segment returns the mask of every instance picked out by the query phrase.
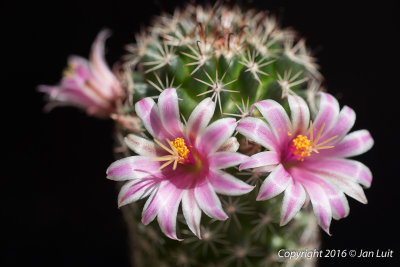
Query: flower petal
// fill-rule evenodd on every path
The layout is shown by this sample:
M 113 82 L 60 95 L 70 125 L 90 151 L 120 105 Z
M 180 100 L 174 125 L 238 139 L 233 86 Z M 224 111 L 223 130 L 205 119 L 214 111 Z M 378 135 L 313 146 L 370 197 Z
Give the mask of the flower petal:
M 285 169 L 282 164 L 277 165 L 274 169 L 264 181 L 261 186 L 259 193 L 257 197 L 257 201 L 270 199 L 278 195 L 284 191 L 287 187 L 289 184 L 291 179 L 292 179 L 290 175 Z
M 236 137 L 231 137 L 216 151 L 220 152 L 224 151 L 229 152 L 236 152 L 239 148 L 240 145 Z
M 244 162 L 249 159 L 249 157 L 243 154 L 235 152 L 217 152 L 208 157 L 208 159 L 210 168 L 217 169 L 222 169 L 232 167 L 240 164 Z
M 249 185 L 235 177 L 223 171 L 210 169 L 208 179 L 211 184 L 216 192 L 220 194 L 233 196 L 242 195 L 247 193 L 251 191 L 254 187 L 254 186 Z
M 149 178 L 144 178 L 140 179 L 136 179 L 126 182 L 121 188 L 118 197 L 118 206 L 120 207 L 127 204 L 131 203 L 143 198 L 147 197 L 151 193 L 154 186 L 158 184 L 159 179 Z
M 251 156 L 248 161 L 240 165 L 239 170 L 251 168 L 255 168 L 265 166 L 275 165 L 279 163 L 280 163 L 280 158 L 278 154 L 274 151 L 263 151 L 265 152 L 260 152 Z
M 330 225 L 332 217 L 332 213 L 330 204 L 329 200 L 324 191 L 320 185 L 312 182 L 305 178 L 300 180 L 308 194 L 310 198 L 316 218 L 318 223 L 326 233 L 330 235 L 329 230 Z M 298 179 L 298 177 L 295 178 Z
M 305 167 L 312 170 L 319 170 L 332 175 L 336 176 L 340 176 L 354 182 L 359 183 L 368 188 L 370 187 L 372 180 L 372 174 L 368 167 L 360 162 L 354 160 L 338 158 L 319 158 L 315 160 L 305 161 L 301 164 Z
M 144 126 L 149 133 L 154 137 L 163 142 L 166 138 L 173 140 L 173 136 L 165 129 L 161 121 L 161 120 L 158 108 L 153 99 L 148 97 L 139 101 L 135 104 L 135 109 L 136 113 L 141 120 Z
M 192 143 L 195 143 L 197 138 L 205 129 L 209 123 L 211 119 L 214 114 L 215 108 L 215 104 L 210 98 L 206 98 L 199 103 L 192 112 L 187 122 L 187 126 L 186 127 L 187 131 L 187 135 L 189 139 Z
M 321 135 L 320 142 L 322 142 L 332 137 L 337 136 L 337 138 L 332 142 L 336 143 L 340 142 L 343 138 L 350 130 L 353 126 L 355 122 L 356 116 L 354 110 L 349 107 L 345 106 L 344 106 L 340 112 L 337 120 L 334 125 L 330 130 L 326 131 Z
M 373 147 L 374 141 L 370 134 L 368 130 L 359 130 L 351 133 L 345 136 L 342 141 L 337 144 L 332 148 L 323 150 L 320 151 L 319 157 L 350 157 L 359 155 L 364 153 Z
M 167 183 L 166 181 L 162 181 L 158 187 L 154 189 L 150 196 L 147 200 L 143 208 L 142 215 L 142 222 L 145 226 L 146 225 L 153 221 L 156 216 L 157 216 L 159 209 L 159 207 L 158 202 L 156 198 L 159 188 Z
M 92 64 L 94 72 L 98 80 L 102 81 L 108 84 L 112 84 L 114 82 L 115 78 L 108 66 L 105 60 L 104 53 L 105 40 L 110 36 L 110 31 L 106 30 L 102 30 L 98 35 L 92 46 L 90 57 L 90 61 Z M 104 91 L 109 97 L 115 92 L 109 91 Z M 103 88 L 109 88 L 105 87 Z
M 338 117 L 339 113 L 339 106 L 338 102 L 335 97 L 327 93 L 320 92 L 319 95 L 320 96 L 319 107 L 318 112 L 315 119 L 313 123 L 313 128 L 315 131 L 314 135 L 315 133 L 316 135 L 321 128 L 324 123 L 325 123 L 324 130 L 324 132 L 328 131 L 334 124 L 336 121 Z
M 120 160 L 116 161 L 110 165 L 106 172 L 107 174 L 107 178 L 112 180 L 119 181 L 142 178 L 154 174 L 159 173 L 160 162 L 156 161 L 152 161 L 153 157 L 141 156 L 133 156 L 125 158 Z
M 236 120 L 232 118 L 224 118 L 216 121 L 209 125 L 205 130 L 201 137 L 197 139 L 197 143 L 196 147 L 202 152 L 207 155 L 216 151 L 224 144 L 233 133 L 235 129 L 236 125 Z
M 176 89 L 171 88 L 169 89 L 163 90 L 159 96 L 158 100 L 158 104 L 161 120 L 163 124 L 165 129 L 167 129 L 170 133 L 176 137 L 178 136 L 182 136 L 182 130 L 181 123 L 179 117 L 179 113 L 178 98 L 177 94 Z
M 302 207 L 305 202 L 306 198 L 306 194 L 304 189 L 301 183 L 297 182 L 293 179 L 290 179 L 290 182 L 288 186 L 285 191 L 281 209 L 281 220 L 280 225 L 282 226 L 287 224 L 298 212 Z
M 304 133 L 308 129 L 310 118 L 310 114 L 309 109 L 306 103 L 301 97 L 289 95 L 288 98 L 288 102 L 290 107 L 291 115 L 292 128 L 293 132 L 292 134 L 295 136 L 298 134 Z
M 199 206 L 209 217 L 214 218 L 220 220 L 226 220 L 228 217 L 224 211 L 222 207 L 221 203 L 219 199 L 211 185 L 208 181 L 203 181 L 202 183 L 197 185 L 195 188 L 195 197 L 197 202 Z
M 329 201 L 331 208 L 332 216 L 337 220 L 348 216 L 349 212 L 349 205 L 347 199 L 342 191 L 336 185 L 329 181 L 324 177 L 307 170 L 303 168 L 301 169 L 296 168 L 296 171 L 291 171 L 292 176 L 301 179 L 305 179 L 317 185 L 322 188 Z
M 156 145 L 154 142 L 136 135 L 134 134 L 129 134 L 128 136 L 124 138 L 125 144 L 133 151 L 139 155 L 146 156 L 157 156 L 157 150 L 158 150 Z
M 342 191 L 349 196 L 364 204 L 368 203 L 367 202 L 367 199 L 362 188 L 358 183 L 351 181 L 351 180 L 331 172 L 328 172 L 324 170 L 318 169 L 319 170 L 313 169 L 309 169 L 311 172 L 315 174 L 334 185 L 335 185 Z
M 195 198 L 194 189 L 188 189 L 183 193 L 182 204 L 182 210 L 187 224 L 190 230 L 200 239 L 201 239 L 200 228 L 201 214 L 201 210 L 198 205 Z
M 254 104 L 269 124 L 271 129 L 275 136 L 281 148 L 286 147 L 288 142 L 289 137 L 287 133 L 292 131 L 291 123 L 287 114 L 283 107 L 280 104 L 273 100 L 264 100 L 258 102 Z
M 247 117 L 240 120 L 236 129 L 241 134 L 268 149 L 278 151 L 280 151 L 279 147 L 274 136 L 269 127 L 265 122 L 258 118 Z
M 181 239 L 178 239 L 176 235 L 176 222 L 179 205 L 181 201 L 184 190 L 175 187 L 173 191 L 168 191 L 164 193 L 169 195 L 166 199 L 163 199 L 163 204 L 160 206 L 157 218 L 161 229 L 163 233 L 169 237 L 169 238 L 181 241 Z M 160 190 L 169 190 L 167 188 L 163 188 L 159 190 L 158 194 L 160 194 Z

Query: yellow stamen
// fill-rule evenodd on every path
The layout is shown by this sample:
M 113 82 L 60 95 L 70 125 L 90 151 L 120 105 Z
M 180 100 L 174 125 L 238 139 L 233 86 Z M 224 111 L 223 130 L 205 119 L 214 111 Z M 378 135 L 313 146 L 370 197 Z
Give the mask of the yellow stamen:
M 153 140 L 162 148 L 170 154 L 171 155 L 165 155 L 151 160 L 156 161 L 165 161 L 165 163 L 159 167 L 160 170 L 166 167 L 172 163 L 173 163 L 173 170 L 175 170 L 177 166 L 177 163 L 183 163 L 188 159 L 188 155 L 190 152 L 186 145 L 185 146 L 185 142 L 183 138 L 177 138 L 172 142 L 168 139 L 166 139 L 168 144 L 169 144 L 170 148 L 169 148 L 156 139 Z
M 318 144 L 319 138 L 320 138 L 324 128 L 325 124 L 324 122 L 322 126 L 320 129 L 315 140 L 313 138 L 313 125 L 311 120 L 310 125 L 310 130 L 309 128 L 310 135 L 310 139 L 306 136 L 301 135 L 297 135 L 295 139 L 292 140 L 294 149 L 293 154 L 297 156 L 299 161 L 304 161 L 304 158 L 311 156 L 311 152 L 319 153 L 319 150 L 331 148 L 335 146 L 322 146 L 325 144 L 333 140 L 339 136 L 335 136 L 328 139 Z

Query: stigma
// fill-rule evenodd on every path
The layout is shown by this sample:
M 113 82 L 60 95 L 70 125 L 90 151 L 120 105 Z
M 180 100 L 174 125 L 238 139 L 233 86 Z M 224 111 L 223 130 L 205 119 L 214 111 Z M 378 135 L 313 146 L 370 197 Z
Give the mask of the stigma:
M 293 153 L 299 161 L 304 161 L 305 158 L 311 156 L 311 152 L 319 153 L 319 150 L 332 148 L 335 146 L 324 146 L 328 143 L 338 137 L 337 135 L 330 138 L 320 143 L 318 143 L 321 135 L 325 126 L 325 122 L 321 127 L 315 139 L 314 140 L 313 133 L 313 128 L 312 121 L 310 121 L 310 125 L 309 132 L 310 138 L 304 135 L 297 135 L 292 141 L 292 148 Z M 288 136 L 292 135 L 289 131 Z
M 168 140 L 170 139 L 166 139 L 167 143 L 168 143 L 169 147 L 166 146 L 156 139 L 153 140 L 162 148 L 170 154 L 168 155 L 162 156 L 151 160 L 156 161 L 165 161 L 165 163 L 159 167 L 160 170 L 164 168 L 173 163 L 173 168 L 171 169 L 175 170 L 177 166 L 177 162 L 183 164 L 188 162 L 189 161 L 188 157 L 190 153 L 190 151 L 186 145 L 184 139 L 180 137 L 179 137 L 172 141 Z

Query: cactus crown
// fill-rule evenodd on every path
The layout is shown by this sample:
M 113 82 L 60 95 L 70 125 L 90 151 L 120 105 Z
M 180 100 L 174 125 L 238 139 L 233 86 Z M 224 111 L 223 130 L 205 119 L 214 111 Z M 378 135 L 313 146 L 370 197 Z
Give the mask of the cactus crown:
M 299 39 L 293 29 L 281 29 L 275 17 L 264 12 L 249 10 L 245 12 L 238 6 L 230 7 L 219 5 L 208 7 L 189 5 L 182 10 L 176 9 L 173 15 L 163 14 L 154 20 L 153 25 L 136 36 L 136 43 L 127 47 L 129 54 L 125 56 L 125 65 L 129 71 L 129 79 L 134 82 L 135 92 L 133 102 L 149 96 L 157 96 L 164 88 L 177 87 L 180 100 L 180 110 L 186 118 L 197 104 L 206 97 L 210 96 L 217 103 L 219 112 L 216 112 L 215 119 L 225 115 L 243 117 L 250 114 L 249 106 L 262 99 L 274 99 L 281 102 L 289 94 L 296 94 L 313 99 L 313 95 L 318 88 L 322 78 L 314 59 L 306 48 L 304 39 Z

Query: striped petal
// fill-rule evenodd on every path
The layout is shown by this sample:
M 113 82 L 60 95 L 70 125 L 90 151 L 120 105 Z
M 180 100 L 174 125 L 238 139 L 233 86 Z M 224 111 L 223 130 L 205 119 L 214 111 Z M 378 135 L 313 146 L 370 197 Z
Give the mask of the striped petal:
M 228 217 L 224 211 L 222 207 L 221 203 L 219 199 L 211 185 L 208 181 L 203 181 L 202 183 L 195 187 L 195 197 L 197 202 L 199 206 L 204 212 L 206 214 L 210 217 L 213 218 L 220 220 L 226 220 Z
M 251 168 L 255 168 L 265 166 L 275 165 L 279 163 L 280 163 L 280 158 L 278 154 L 274 151 L 264 151 L 266 152 L 261 152 L 253 155 L 244 163 L 240 165 L 239 170 Z
M 330 204 L 329 200 L 321 186 L 308 180 L 306 178 L 301 180 L 301 182 L 308 194 L 310 198 L 313 208 L 314 213 L 317 219 L 318 224 L 321 226 L 324 231 L 330 235 L 329 230 L 330 225 L 332 217 L 332 213 Z
M 273 100 L 264 100 L 258 102 L 254 104 L 264 117 L 267 121 L 271 127 L 271 129 L 275 136 L 281 148 L 287 146 L 288 140 L 288 132 L 292 131 L 291 123 L 287 114 L 283 107 L 280 104 Z
M 119 181 L 142 178 L 154 174 L 159 173 L 160 162 L 156 161 L 152 161 L 153 157 L 141 156 L 133 156 L 125 158 L 120 160 L 116 161 L 110 165 L 106 172 L 107 174 L 107 178 L 112 180 Z
M 209 123 L 214 113 L 215 109 L 215 104 L 210 98 L 206 98 L 199 103 L 192 112 L 187 122 L 187 126 L 186 127 L 187 131 L 187 135 L 189 139 L 192 143 L 195 143 L 197 138 L 205 129 Z
M 168 182 L 164 181 L 163 180 L 158 187 L 154 189 L 150 196 L 147 200 L 143 208 L 142 215 L 142 222 L 145 226 L 146 225 L 153 221 L 155 217 L 156 217 L 159 210 L 158 201 L 156 198 L 159 188 L 159 187 L 164 186 Z
M 224 151 L 229 152 L 236 152 L 239 148 L 240 145 L 236 138 L 237 137 L 231 137 L 216 151 L 220 152 Z
M 339 175 L 319 169 L 317 170 L 313 169 L 313 170 L 310 169 L 311 172 L 329 182 L 334 185 L 335 185 L 342 191 L 349 196 L 364 204 L 368 203 L 367 202 L 367 199 L 362 188 L 359 184 Z
M 260 119 L 251 117 L 247 117 L 240 120 L 236 129 L 240 133 L 246 137 L 252 140 L 266 148 L 271 150 L 280 151 L 279 147 L 274 136 L 269 127 L 265 122 Z
M 128 136 L 124 138 L 125 144 L 133 151 L 139 155 L 146 156 L 157 156 L 157 148 L 156 144 L 152 141 L 149 140 L 133 134 L 129 134 Z
M 187 224 L 190 230 L 200 239 L 201 239 L 200 227 L 201 215 L 201 210 L 198 205 L 195 198 L 194 189 L 188 189 L 183 193 L 182 202 L 182 210 Z
M 269 175 L 262 184 L 259 193 L 257 197 L 257 201 L 270 199 L 278 195 L 284 191 L 287 187 L 289 184 L 291 179 L 292 179 L 290 175 L 280 163 Z
M 289 184 L 285 191 L 284 197 L 282 203 L 280 221 L 281 219 L 280 225 L 282 226 L 287 224 L 298 212 L 302 207 L 305 202 L 306 198 L 306 194 L 304 189 L 301 183 L 297 182 L 293 179 L 291 179 Z
M 318 112 L 315 119 L 313 123 L 313 127 L 315 130 L 317 134 L 319 130 L 320 130 L 323 124 L 325 124 L 324 129 L 325 132 L 329 130 L 333 126 L 337 119 L 339 115 L 339 106 L 338 102 L 335 97 L 329 94 L 321 92 L 320 94 L 319 92 L 320 97 L 319 106 Z
M 334 136 L 338 136 L 335 140 L 336 143 L 342 140 L 344 136 L 348 133 L 355 123 L 356 115 L 353 109 L 349 108 L 351 107 L 344 106 L 340 112 L 337 120 L 334 125 L 330 130 L 326 131 L 321 135 L 320 142 L 322 142 Z
M 215 169 L 222 169 L 232 167 L 240 164 L 244 162 L 249 159 L 249 157 L 243 154 L 235 152 L 217 152 L 208 157 L 208 159 L 210 168 Z
M 251 191 L 254 187 L 249 185 L 229 174 L 225 172 L 218 170 L 210 170 L 209 172 L 208 179 L 212 186 L 215 191 L 220 194 L 233 196 L 242 195 L 247 193 Z
M 135 109 L 136 113 L 141 120 L 143 124 L 146 129 L 151 135 L 159 140 L 165 141 L 166 137 L 173 141 L 173 137 L 164 127 L 161 120 L 158 108 L 153 99 L 149 98 L 146 98 L 139 101 L 135 105 Z
M 154 186 L 158 184 L 158 179 L 150 178 L 143 178 L 141 179 L 137 179 L 129 181 L 122 186 L 119 193 L 118 198 L 118 206 L 120 207 L 122 206 L 146 197 L 151 193 Z
M 353 160 L 338 158 L 320 158 L 310 161 L 304 161 L 302 164 L 303 167 L 313 170 L 319 170 L 330 175 L 335 176 L 339 176 L 354 182 L 359 183 L 368 188 L 370 187 L 372 180 L 372 174 L 368 167 L 360 162 Z
M 216 121 L 207 127 L 201 137 L 197 139 L 197 143 L 196 147 L 202 152 L 207 155 L 212 153 L 216 151 L 227 141 L 229 137 L 231 137 L 235 129 L 236 125 L 236 120 L 232 118 L 224 118 Z
M 184 190 L 174 187 L 172 191 L 170 188 L 160 188 L 158 194 L 168 195 L 167 199 L 163 199 L 162 205 L 160 206 L 158 216 L 157 215 L 158 222 L 163 233 L 172 239 L 179 240 L 176 235 L 176 222 L 179 205 L 181 201 Z M 165 192 L 159 192 L 162 190 L 169 190 Z
M 331 207 L 332 216 L 337 220 L 348 216 L 349 212 L 349 205 L 347 199 L 342 191 L 336 186 L 322 176 L 319 176 L 312 172 L 308 171 L 304 169 L 298 169 L 295 175 L 292 171 L 291 173 L 293 177 L 299 177 L 302 179 L 306 179 L 311 182 L 312 182 L 322 188 L 324 192 L 327 197 Z
M 359 130 L 351 133 L 345 136 L 342 141 L 337 144 L 332 148 L 323 150 L 320 151 L 319 157 L 350 157 L 359 155 L 364 153 L 373 147 L 374 142 L 368 130 Z
M 293 133 L 291 134 L 295 135 L 303 133 L 308 129 L 310 118 L 310 114 L 309 109 L 306 103 L 301 97 L 297 96 L 289 95 L 288 97 L 288 101 L 291 113 L 291 117 L 292 127 Z
M 176 89 L 171 88 L 169 89 L 163 90 L 159 96 L 158 100 L 158 104 L 160 115 L 160 117 L 165 129 L 175 136 L 182 136 L 181 121 L 180 123 L 179 114 L 178 98 L 177 94 Z

